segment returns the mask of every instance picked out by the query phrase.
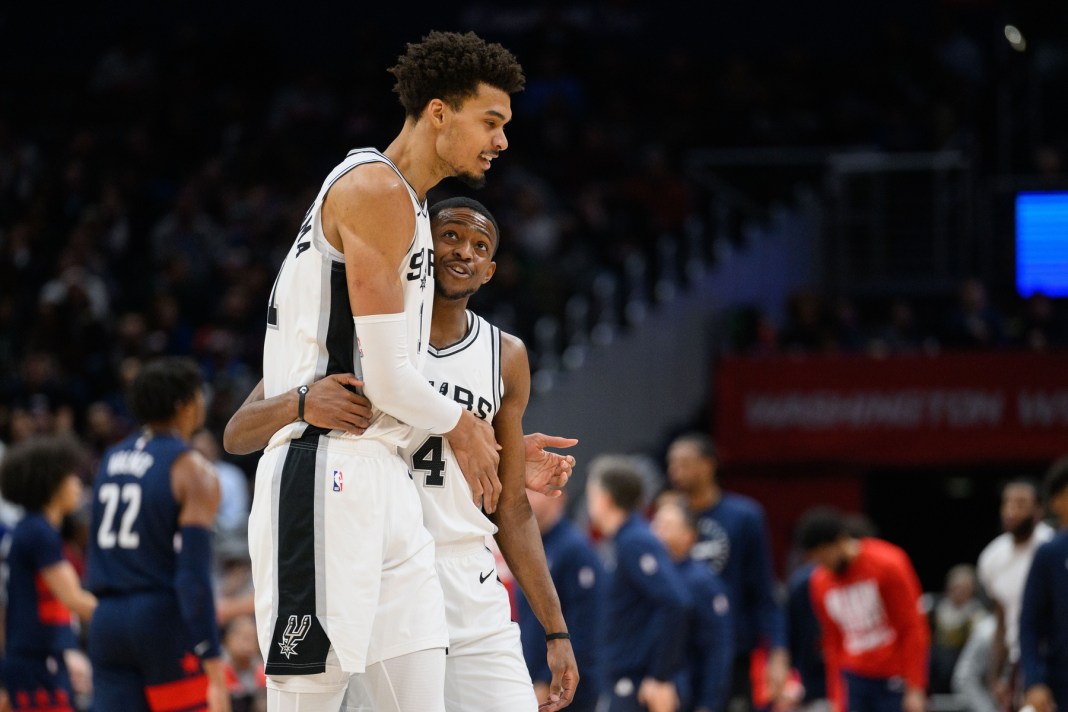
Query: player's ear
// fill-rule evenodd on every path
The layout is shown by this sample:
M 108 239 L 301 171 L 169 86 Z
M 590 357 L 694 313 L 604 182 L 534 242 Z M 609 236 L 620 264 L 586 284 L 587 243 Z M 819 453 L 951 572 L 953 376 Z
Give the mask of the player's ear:
M 482 284 L 488 283 L 494 274 L 496 267 L 496 261 L 491 262 L 487 269 L 486 274 L 483 280 Z
M 439 128 L 444 124 L 448 106 L 440 99 L 435 98 L 429 101 L 424 111 L 425 116 L 429 119 L 434 127 Z

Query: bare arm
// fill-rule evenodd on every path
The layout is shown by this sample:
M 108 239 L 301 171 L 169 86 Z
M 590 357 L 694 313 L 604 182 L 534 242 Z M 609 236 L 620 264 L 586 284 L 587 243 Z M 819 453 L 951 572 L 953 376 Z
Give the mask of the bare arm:
M 228 422 L 224 431 L 223 444 L 227 452 L 234 455 L 244 455 L 263 449 L 275 432 L 298 418 L 298 395 L 296 389 L 264 400 L 264 384 L 261 380 Z M 365 431 L 371 416 L 370 402 L 362 395 L 354 392 L 349 388 L 361 388 L 364 383 L 351 374 L 333 374 L 312 383 L 305 397 L 304 421 L 310 424 L 332 430 L 340 430 L 357 435 Z
M 522 429 L 522 418 L 529 398 L 530 378 L 526 351 L 521 341 L 503 333 L 502 338 L 502 372 L 505 390 L 501 405 L 493 420 L 493 428 L 502 446 L 500 472 L 502 491 L 498 509 L 491 517 L 499 530 L 495 538 L 504 558 L 546 633 L 561 633 L 567 631 L 558 596 L 549 572 L 537 523 L 531 511 L 525 489 L 526 449 Z M 547 642 L 548 662 L 553 675 L 549 690 L 551 704 L 544 709 L 552 710 L 561 709 L 569 704 L 579 680 L 574 654 L 569 640 L 560 639 Z
M 493 432 L 486 423 L 433 389 L 407 358 L 406 331 L 397 319 L 405 313 L 404 292 L 399 269 L 416 228 L 409 192 L 398 175 L 385 164 L 372 164 L 348 173 L 333 186 L 324 203 L 323 222 L 328 239 L 338 241 L 344 253 L 351 310 L 357 322 L 366 394 L 377 407 L 402 421 L 447 438 L 476 500 L 482 499 L 487 512 L 495 509 L 500 490 L 497 468 L 499 458 Z M 427 254 L 421 264 L 430 262 Z
M 81 621 L 88 622 L 91 618 L 97 604 L 97 599 L 93 594 L 83 589 L 77 573 L 73 566 L 67 560 L 62 560 L 41 569 L 41 575 L 49 589 L 59 602 L 78 616 Z

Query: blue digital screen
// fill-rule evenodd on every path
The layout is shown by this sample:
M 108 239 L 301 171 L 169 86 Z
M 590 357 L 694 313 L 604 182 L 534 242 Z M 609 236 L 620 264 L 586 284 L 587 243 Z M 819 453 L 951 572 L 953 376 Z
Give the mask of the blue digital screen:
M 1017 194 L 1015 210 L 1016 234 L 1016 284 L 1018 293 L 1025 298 L 1039 291 L 1051 297 L 1068 297 L 1068 192 L 1022 192 Z

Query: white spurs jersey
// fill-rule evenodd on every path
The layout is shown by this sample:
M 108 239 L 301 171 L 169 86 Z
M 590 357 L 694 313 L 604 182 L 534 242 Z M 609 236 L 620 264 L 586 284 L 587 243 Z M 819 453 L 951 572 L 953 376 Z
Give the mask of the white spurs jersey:
M 280 268 L 270 295 L 263 365 L 265 398 L 269 398 L 334 373 L 362 373 L 347 285 L 344 255 L 328 243 L 322 228 L 322 208 L 328 192 L 334 183 L 349 171 L 368 163 L 385 163 L 403 177 L 391 161 L 375 149 L 354 149 L 329 174 L 303 220 L 294 243 Z M 416 368 L 422 370 L 429 335 L 433 297 L 433 245 L 426 205 L 406 181 L 416 221 L 416 228 L 406 254 L 397 269 L 403 283 L 409 357 Z M 372 438 L 399 447 L 410 443 L 412 427 L 373 407 L 371 423 L 363 435 L 354 436 L 338 431 L 330 431 L 330 436 Z M 296 421 L 280 429 L 271 439 L 271 445 L 324 430 Z
M 448 441 L 443 436 L 430 434 L 421 439 L 417 436 L 403 454 L 410 467 L 422 504 L 424 524 L 438 546 L 473 540 L 483 541 L 497 532 L 497 528 L 473 502 L 471 491 L 459 467 Z M 491 423 L 499 408 L 504 391 L 501 373 L 500 330 L 468 310 L 468 333 L 458 342 L 442 349 L 430 347 L 423 373 L 440 393 L 456 401 L 479 417 Z

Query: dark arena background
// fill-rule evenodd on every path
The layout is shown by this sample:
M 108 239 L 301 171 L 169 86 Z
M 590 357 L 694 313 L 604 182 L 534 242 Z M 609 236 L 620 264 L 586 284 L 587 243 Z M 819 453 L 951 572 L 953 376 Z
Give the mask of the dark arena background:
M 585 466 L 600 453 L 640 456 L 655 491 L 667 487 L 664 455 L 674 435 L 696 429 L 716 439 L 722 487 L 755 498 L 766 512 L 776 578 L 784 583 L 801 559 L 791 539 L 801 513 L 825 503 L 866 516 L 878 535 L 906 549 L 933 600 L 954 564 L 971 564 L 1000 530 L 999 489 L 1010 477 L 1041 479 L 1068 443 L 1068 3 L 1034 0 L 958 0 L 838 3 L 769 1 L 700 3 L 593 0 L 582 3 L 89 3 L 72 7 L 17 1 L 0 7 L 0 440 L 7 447 L 42 433 L 72 432 L 97 456 L 133 427 L 122 391 L 141 363 L 159 354 L 193 355 L 209 382 L 208 430 L 217 442 L 228 419 L 261 377 L 264 309 L 275 272 L 323 175 L 353 146 L 386 147 L 403 120 L 386 67 L 429 30 L 472 30 L 509 48 L 525 67 L 527 89 L 514 97 L 508 147 L 478 193 L 446 180 L 429 197 L 474 194 L 497 214 L 503 234 L 495 278 L 473 301 L 475 309 L 528 344 L 534 386 L 525 430 L 578 437 L 568 513 L 582 525 Z M 251 483 L 257 458 L 219 457 Z M 226 561 L 240 558 L 241 537 L 219 537 Z M 68 532 L 76 557 L 80 528 Z

